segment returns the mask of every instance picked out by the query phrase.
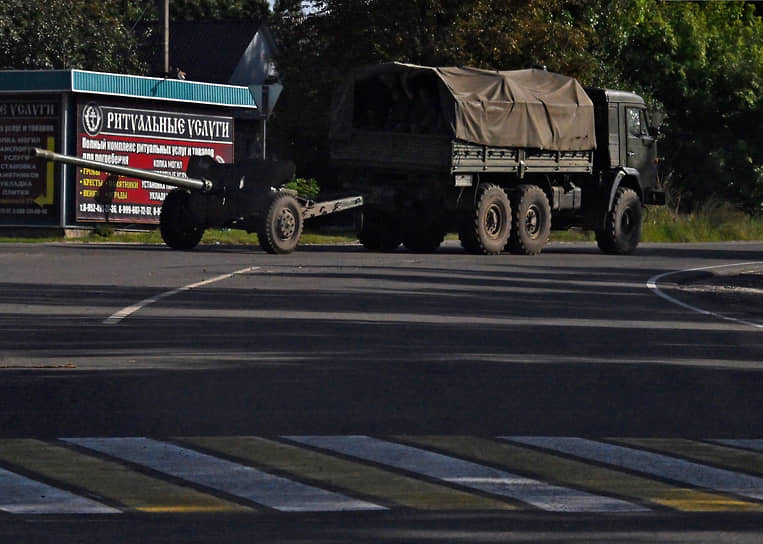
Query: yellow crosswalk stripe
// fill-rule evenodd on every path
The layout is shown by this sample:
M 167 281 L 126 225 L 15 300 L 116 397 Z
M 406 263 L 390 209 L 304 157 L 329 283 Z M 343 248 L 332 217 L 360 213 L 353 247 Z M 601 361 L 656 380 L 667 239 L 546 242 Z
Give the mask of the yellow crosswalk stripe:
M 763 475 L 763 454 L 758 452 L 742 450 L 714 444 L 710 444 L 686 439 L 656 438 L 617 438 L 610 441 L 639 448 L 657 451 L 670 455 L 676 455 L 699 462 L 712 464 L 725 468 L 754 474 Z
M 0 444 L 0 460 L 41 475 L 52 480 L 86 490 L 98 496 L 138 511 L 162 513 L 243 512 L 251 509 L 190 488 L 168 482 L 133 470 L 119 463 L 84 454 L 62 446 L 35 439 L 1 439 Z
M 364 464 L 343 459 L 295 446 L 259 437 L 188 437 L 180 438 L 183 442 L 291 474 L 299 478 L 325 483 L 333 487 L 384 500 L 395 505 L 424 510 L 511 510 L 516 508 L 505 502 L 402 475 Z
M 423 447 L 435 448 L 453 454 L 533 474 L 540 478 L 599 492 L 665 506 L 682 511 L 763 511 L 763 506 L 720 494 L 679 487 L 658 481 L 518 446 L 471 436 L 399 436 L 400 440 Z

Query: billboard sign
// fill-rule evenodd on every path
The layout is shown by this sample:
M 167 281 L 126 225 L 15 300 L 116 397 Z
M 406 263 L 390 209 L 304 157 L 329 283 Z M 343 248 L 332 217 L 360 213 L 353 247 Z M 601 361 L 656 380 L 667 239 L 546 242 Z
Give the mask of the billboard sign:
M 59 130 L 59 103 L 57 98 L 42 97 L 31 99 L 0 99 L 0 224 L 54 224 L 58 221 L 55 176 L 55 165 L 34 159 L 32 149 L 38 147 L 55 151 Z
M 221 162 L 232 162 L 234 157 L 234 122 L 232 117 L 207 115 L 175 111 L 145 110 L 95 102 L 78 104 L 77 156 L 101 162 L 155 171 L 181 178 L 186 178 L 185 172 L 190 157 L 207 155 Z M 174 188 L 160 183 L 118 176 L 115 183 L 106 183 L 108 174 L 88 168 L 76 168 L 76 219 L 80 221 L 102 221 L 136 223 L 158 223 L 161 205 L 167 193 Z

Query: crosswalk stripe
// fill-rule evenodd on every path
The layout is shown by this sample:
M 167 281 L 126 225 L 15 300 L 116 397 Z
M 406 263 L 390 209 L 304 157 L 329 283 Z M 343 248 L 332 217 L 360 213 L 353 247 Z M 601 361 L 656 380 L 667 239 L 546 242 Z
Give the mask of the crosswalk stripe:
M 571 437 L 528 437 L 506 436 L 501 438 L 514 442 L 530 445 L 586 459 L 653 475 L 659 477 L 721 492 L 747 497 L 758 500 L 763 500 L 763 479 L 758 477 L 707 466 L 661 454 L 653 453 L 617 445 L 598 442 L 586 439 Z
M 253 436 L 179 437 L 169 442 L 146 438 L 74 438 L 44 441 L 35 439 L 0 439 L 0 513 L 30 515 L 122 514 L 124 510 L 157 513 L 257 512 L 256 504 L 282 511 L 328 511 L 381 510 L 400 507 L 421 510 L 513 510 L 530 507 L 553 511 L 586 512 L 619 512 L 646 511 L 655 506 L 690 512 L 729 511 L 763 512 L 763 439 L 703 439 L 614 437 L 598 440 L 558 437 L 502 436 L 491 438 L 451 435 L 419 435 L 376 438 L 365 436 L 288 436 L 278 439 Z
M 763 452 L 763 439 L 717 439 L 711 441 L 721 444 L 734 447 L 748 449 Z
M 763 475 L 763 454 L 730 448 L 725 446 L 711 444 L 685 439 L 651 438 L 620 438 L 609 440 L 633 447 L 658 451 L 670 455 L 677 455 L 700 462 L 718 465 L 725 468 Z
M 98 502 L 25 477 L 15 473 L 0 468 L 0 510 L 14 514 L 120 514 L 121 511 Z
M 252 510 L 207 494 L 151 477 L 129 469 L 122 464 L 83 454 L 62 446 L 34 439 L 2 439 L 0 443 L 0 460 L 38 474 L 46 478 L 78 488 L 88 490 L 96 495 L 136 510 L 150 512 L 227 512 Z
M 150 439 L 149 438 L 76 438 L 64 439 L 69 442 L 170 475 L 258 503 L 280 511 L 326 511 L 381 510 L 382 506 L 297 482 L 243 465 L 215 457 L 173 444 Z
M 553 485 L 526 477 L 417 448 L 365 436 L 288 436 L 290 440 L 312 446 L 333 451 L 401 469 L 492 494 L 512 498 L 545 510 L 562 512 L 624 512 L 647 511 L 645 507 L 620 500 Z
M 536 475 L 540 478 L 595 491 L 663 506 L 682 511 L 763 511 L 763 506 L 718 494 L 680 487 L 638 476 L 506 443 L 469 436 L 404 436 L 401 440 L 426 447 L 431 447 L 457 455 Z
M 515 508 L 504 502 L 397 474 L 374 467 L 294 446 L 258 437 L 182 437 L 184 442 L 288 473 L 300 478 L 327 483 L 332 486 L 375 497 L 406 507 L 424 510 L 436 509 L 441 510 L 506 510 Z

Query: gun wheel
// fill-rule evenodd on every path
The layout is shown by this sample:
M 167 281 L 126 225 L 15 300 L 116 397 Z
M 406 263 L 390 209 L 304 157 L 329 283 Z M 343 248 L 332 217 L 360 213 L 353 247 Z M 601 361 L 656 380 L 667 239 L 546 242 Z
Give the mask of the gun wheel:
M 176 189 L 167 194 L 161 208 L 160 217 L 160 233 L 164 242 L 171 248 L 179 250 L 191 250 L 200 242 L 204 232 L 204 228 L 194 224 L 187 207 L 187 203 L 190 195 L 186 190 Z
M 289 254 L 296 248 L 302 233 L 303 223 L 302 209 L 298 202 L 293 196 L 286 194 L 276 194 L 270 202 L 258 231 L 258 236 L 262 249 L 271 254 Z

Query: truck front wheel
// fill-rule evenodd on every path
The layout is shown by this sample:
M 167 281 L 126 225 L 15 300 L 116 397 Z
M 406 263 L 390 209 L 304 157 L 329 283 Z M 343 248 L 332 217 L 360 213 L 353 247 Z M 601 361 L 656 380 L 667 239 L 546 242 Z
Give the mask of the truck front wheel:
M 462 246 L 472 253 L 496 255 L 503 251 L 508 241 L 511 228 L 511 208 L 509 200 L 503 189 L 499 186 L 491 184 L 485 184 L 481 189 L 474 210 L 471 222 L 464 225 L 461 230 L 460 234 Z
M 620 187 L 617 191 L 611 211 L 607 214 L 603 229 L 596 231 L 596 238 L 598 246 L 603 253 L 614 254 L 629 254 L 634 251 L 641 239 L 643 213 L 640 199 L 634 190 L 628 188 Z
M 551 210 L 547 196 L 541 188 L 535 185 L 521 185 L 513 195 L 512 201 L 513 223 L 511 234 L 509 240 L 509 247 L 512 253 L 527 255 L 538 255 L 547 243 L 550 235 L 551 221 Z
M 258 237 L 262 249 L 271 254 L 287 254 L 293 252 L 299 241 L 303 227 L 303 219 L 301 206 L 293 196 L 283 193 L 276 193 L 267 208 L 258 231 Z
M 201 241 L 205 228 L 195 225 L 187 207 L 187 203 L 190 195 L 185 189 L 175 189 L 167 194 L 161 208 L 160 215 L 160 233 L 163 240 L 169 247 L 179 250 L 191 250 Z

